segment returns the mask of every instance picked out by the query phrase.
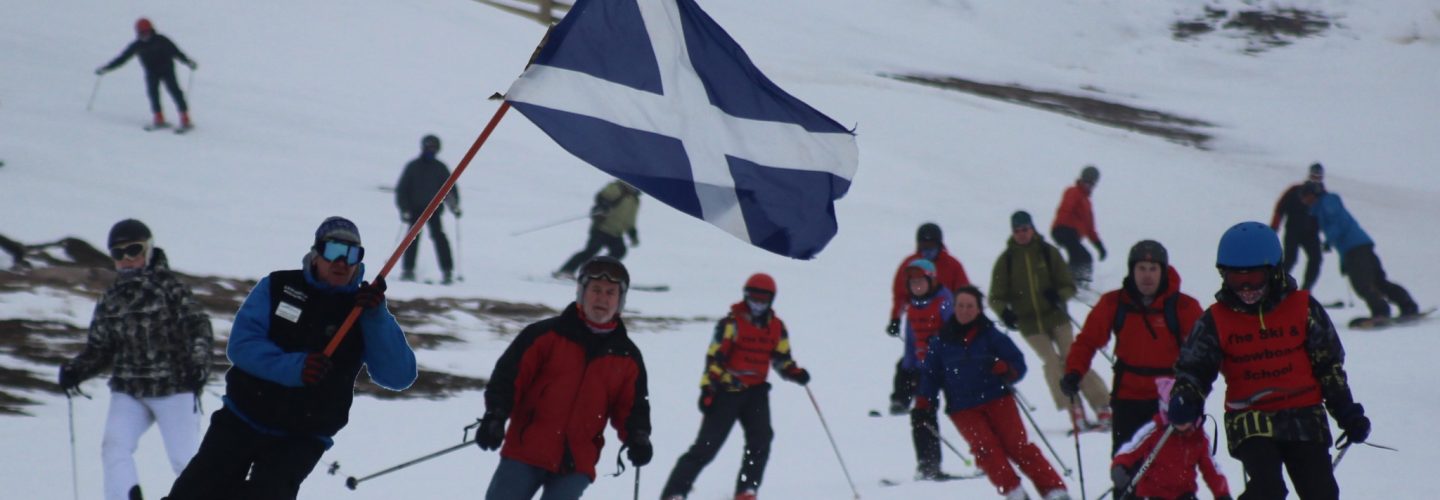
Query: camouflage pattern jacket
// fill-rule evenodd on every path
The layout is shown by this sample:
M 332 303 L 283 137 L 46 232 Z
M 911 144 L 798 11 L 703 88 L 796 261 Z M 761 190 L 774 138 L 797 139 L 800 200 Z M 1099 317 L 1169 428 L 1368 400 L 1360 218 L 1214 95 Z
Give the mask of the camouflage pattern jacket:
M 95 376 L 107 368 L 113 369 L 109 384 L 111 390 L 137 397 L 155 397 L 184 392 L 199 392 L 208 377 L 213 341 L 213 334 L 209 318 L 194 298 L 190 289 L 170 271 L 163 251 L 156 248 L 146 268 L 134 274 L 121 274 L 98 300 L 89 329 L 86 346 L 80 354 L 66 364 L 66 369 L 73 371 L 82 380 Z

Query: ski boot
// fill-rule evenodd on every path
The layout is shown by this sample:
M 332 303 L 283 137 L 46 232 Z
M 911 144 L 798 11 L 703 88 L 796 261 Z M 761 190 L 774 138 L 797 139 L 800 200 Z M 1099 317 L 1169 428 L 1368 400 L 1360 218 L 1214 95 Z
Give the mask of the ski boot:
M 1099 430 L 1109 431 L 1113 426 L 1113 414 L 1110 408 L 1107 406 L 1097 411 L 1097 417 L 1094 425 Z
M 403 282 L 412 282 L 416 281 L 416 277 L 413 270 L 403 270 L 399 279 Z

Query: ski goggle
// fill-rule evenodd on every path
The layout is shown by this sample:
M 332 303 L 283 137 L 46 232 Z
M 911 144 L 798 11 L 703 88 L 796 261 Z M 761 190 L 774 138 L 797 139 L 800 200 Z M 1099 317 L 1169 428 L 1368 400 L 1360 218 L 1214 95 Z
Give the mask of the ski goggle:
M 360 245 L 334 240 L 327 240 L 320 245 L 319 249 L 319 255 L 325 260 L 331 262 L 337 262 L 343 259 L 346 264 L 352 266 L 357 264 L 362 260 L 364 253 L 364 248 Z
M 1233 270 L 1229 270 L 1224 273 L 1223 279 L 1226 286 L 1232 290 L 1241 291 L 1250 291 L 1259 290 L 1264 288 L 1269 274 L 1266 268 L 1254 268 L 1256 269 Z
M 624 288 L 628 288 L 629 280 L 628 272 L 622 267 L 618 265 L 603 261 L 587 263 L 580 271 L 580 279 L 584 284 L 597 279 L 604 280 L 613 283 L 620 284 Z
M 773 302 L 774 296 L 772 293 L 764 290 L 754 289 L 745 289 L 745 299 L 750 302 L 758 304 L 765 304 L 767 305 Z
M 146 250 L 146 244 L 137 242 L 126 245 L 118 246 L 110 248 L 110 255 L 114 261 L 119 261 L 140 255 Z

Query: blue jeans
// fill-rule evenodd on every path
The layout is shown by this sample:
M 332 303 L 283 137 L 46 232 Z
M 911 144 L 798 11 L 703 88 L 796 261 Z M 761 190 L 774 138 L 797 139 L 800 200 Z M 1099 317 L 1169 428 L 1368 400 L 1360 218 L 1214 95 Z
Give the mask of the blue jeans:
M 559 475 L 540 468 L 502 457 L 500 464 L 493 475 L 486 494 L 486 500 L 530 500 L 543 485 L 544 492 L 539 500 L 578 500 L 591 481 L 587 475 L 579 473 Z

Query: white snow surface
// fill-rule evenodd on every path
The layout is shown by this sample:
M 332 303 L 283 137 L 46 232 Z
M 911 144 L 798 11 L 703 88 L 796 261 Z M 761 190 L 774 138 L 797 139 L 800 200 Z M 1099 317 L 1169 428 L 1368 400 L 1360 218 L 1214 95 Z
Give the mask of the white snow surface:
M 1128 246 L 1145 237 L 1165 242 L 1189 292 L 1207 305 L 1219 282 L 1212 261 L 1219 233 L 1239 220 L 1267 220 L 1277 197 L 1316 160 L 1328 167 L 1327 182 L 1370 233 L 1391 276 L 1428 307 L 1440 294 L 1433 249 L 1440 240 L 1440 140 L 1440 9 L 1432 0 L 1295 0 L 1282 3 L 1336 15 L 1338 27 L 1286 47 L 1245 55 L 1245 41 L 1218 34 L 1182 42 L 1170 38 L 1170 23 L 1199 15 L 1202 2 L 1084 0 L 704 1 L 702 5 L 779 85 L 838 120 L 858 127 L 862 164 L 849 195 L 836 205 L 841 231 L 817 259 L 799 262 L 770 254 L 647 198 L 638 221 L 642 243 L 626 259 L 636 282 L 670 284 L 669 293 L 631 293 L 628 310 L 648 315 L 720 317 L 751 272 L 768 271 L 779 281 L 777 309 L 789 326 L 796 359 L 815 375 L 811 386 L 864 498 L 993 497 L 986 480 L 880 487 L 880 478 L 910 478 L 915 465 L 906 418 L 865 416 L 885 405 L 899 344 L 884 334 L 892 273 L 925 220 L 942 224 L 947 245 L 983 287 L 1008 235 L 1008 214 L 1026 208 L 1047 229 L 1062 191 L 1087 162 L 1104 173 L 1093 199 L 1101 233 L 1114 256 L 1098 266 L 1097 288 L 1118 287 Z M 537 23 L 468 1 L 352 2 L 28 1 L 0 0 L 0 233 L 31 244 L 74 235 L 100 245 L 113 222 L 130 216 L 147 221 L 177 270 L 250 279 L 297 265 L 321 219 L 340 214 L 356 220 L 369 247 L 372 276 L 400 233 L 390 187 L 426 132 L 443 138 L 442 159 L 454 167 L 499 104 L 486 98 L 511 84 L 544 31 Z M 465 213 L 459 228 L 445 215 L 465 281 L 450 288 L 393 282 L 396 297 L 455 295 L 565 305 L 574 290 L 526 278 L 547 274 L 584 243 L 581 222 L 511 238 L 510 232 L 583 213 L 606 176 L 565 153 L 516 112 L 505 118 L 460 181 Z M 480 498 L 499 458 L 470 448 L 346 489 L 343 477 L 364 475 L 457 443 L 463 427 L 484 411 L 479 391 L 440 401 L 359 399 L 323 463 L 341 463 L 339 475 L 326 475 L 322 463 L 304 484 L 301 498 Z M 1352 387 L 1374 422 L 1373 441 L 1398 447 L 1399 453 L 1361 447 L 1348 455 L 1337 474 L 1346 497 L 1425 498 L 1440 443 L 1429 417 L 1440 409 L 1429 361 L 1440 343 L 1434 324 L 1374 333 L 1343 330 Z M 890 80 L 882 72 L 948 75 L 1089 95 L 1212 121 L 1217 141 L 1208 151 L 995 100 Z M 656 456 L 644 473 L 640 496 L 653 499 L 698 427 L 696 387 L 713 324 L 697 321 L 671 331 L 634 331 L 649 368 Z M 852 496 L 804 390 L 772 377 L 773 452 L 762 493 L 768 498 L 847 499 Z M 71 498 L 66 399 L 32 392 L 34 417 L 0 417 L 0 497 L 19 499 Z M 182 67 L 197 127 L 189 136 L 140 131 L 148 116 L 138 61 L 99 79 L 93 111 L 85 111 L 98 68 L 125 47 L 141 14 L 201 64 L 193 76 Z M 74 403 L 81 497 L 100 496 L 100 444 L 108 397 L 102 376 L 84 385 L 96 398 Z M 464 346 L 419 353 L 422 366 L 486 377 L 508 340 L 478 324 L 461 324 Z M 0 297 L 0 318 L 56 319 L 83 325 L 92 306 L 38 291 Z M 738 466 L 743 435 L 737 430 L 701 477 L 691 498 L 728 499 Z M 173 479 L 153 430 L 137 450 L 143 489 L 158 499 Z M 1092 499 L 1108 486 L 1108 434 L 1083 435 L 1085 487 Z M 1035 416 L 1067 465 L 1077 466 L 1063 413 L 1042 406 Z M 1326 302 L 1350 295 L 1331 252 L 1315 294 Z M 630 498 L 633 474 L 599 477 L 586 498 Z M 1037 359 L 1030 355 L 1031 374 L 1018 385 L 1035 402 L 1048 401 Z M 1221 449 L 1219 457 L 1237 493 L 1242 487 L 1241 467 Z M 429 238 L 422 240 L 421 277 L 436 277 Z M 612 472 L 617 445 L 609 432 L 599 471 Z M 1365 313 L 1362 306 L 1332 311 L 1337 324 Z M 1216 6 L 1272 5 L 1269 0 L 1214 0 Z M 942 422 L 946 438 L 965 447 L 953 428 Z M 1207 401 L 1210 415 L 1222 414 L 1219 396 Z M 968 470 L 946 451 L 947 470 Z

